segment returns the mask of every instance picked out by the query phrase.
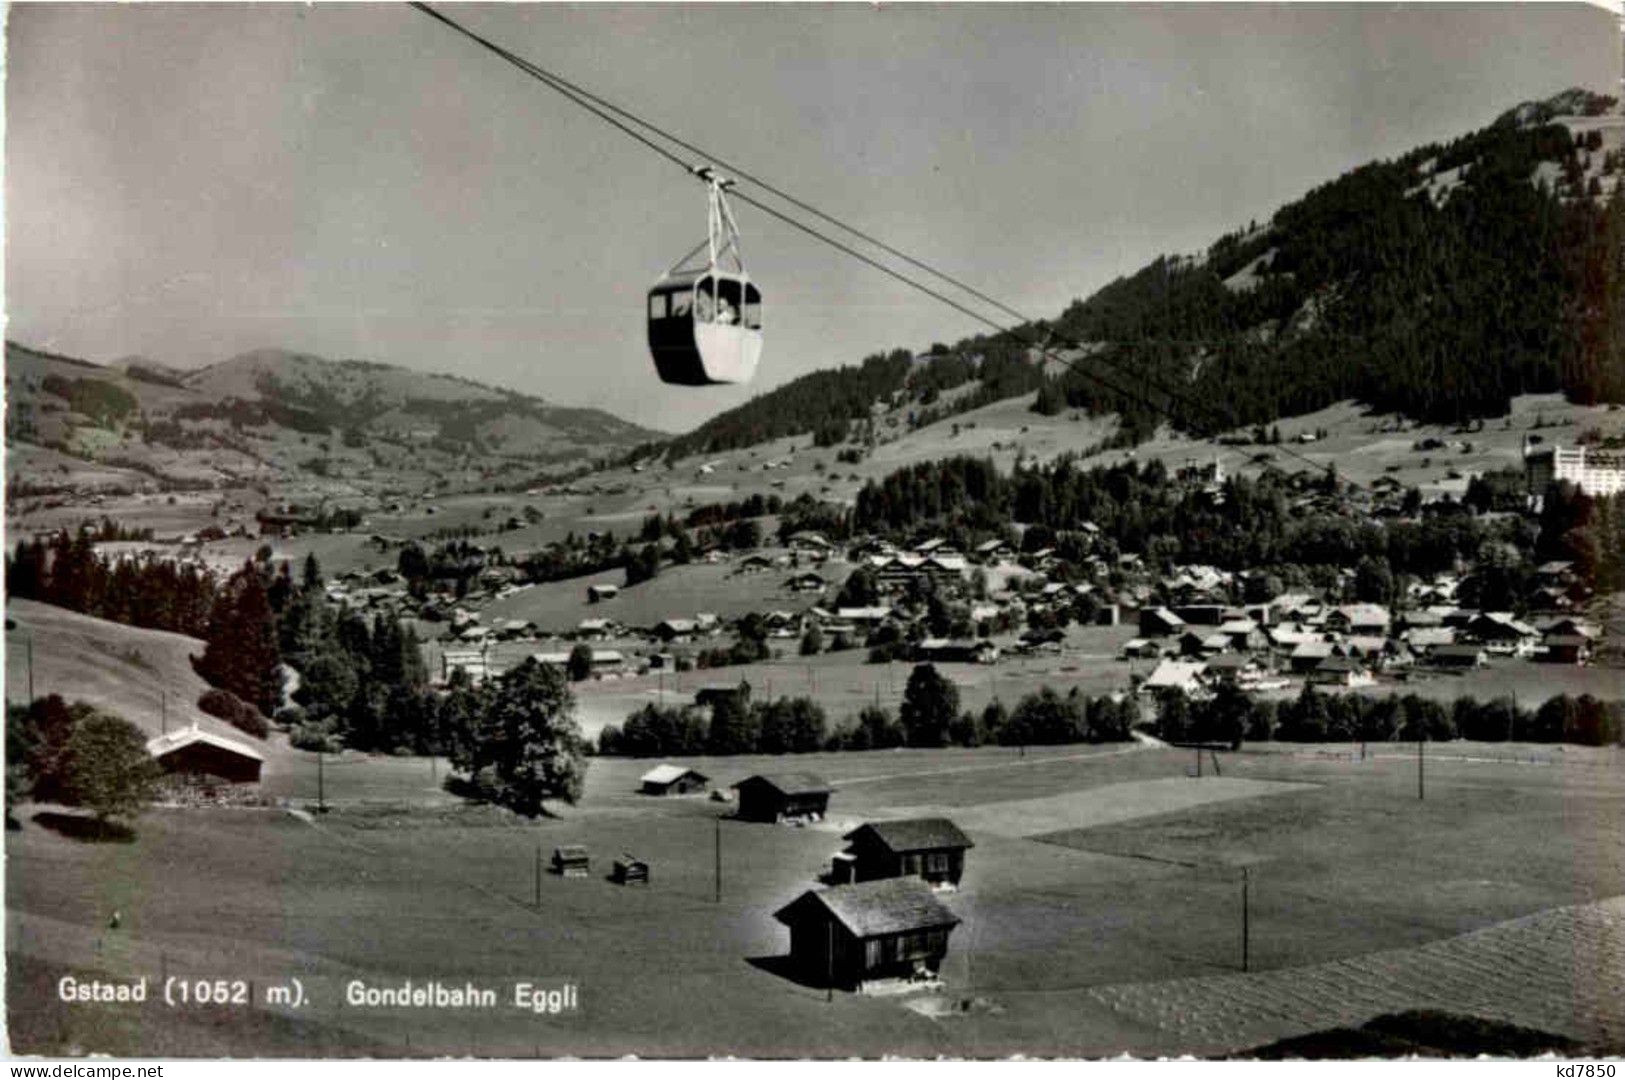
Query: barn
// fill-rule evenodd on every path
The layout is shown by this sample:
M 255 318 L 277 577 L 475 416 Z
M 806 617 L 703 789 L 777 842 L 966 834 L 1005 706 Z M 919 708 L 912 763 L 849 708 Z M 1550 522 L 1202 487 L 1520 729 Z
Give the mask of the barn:
M 812 773 L 788 773 L 758 774 L 732 785 L 738 792 L 738 817 L 745 820 L 768 822 L 821 819 L 827 811 L 828 801 L 833 790 L 828 783 Z
M 946 954 L 949 935 L 960 920 L 942 903 L 928 885 L 916 878 L 892 878 L 807 892 L 774 914 L 790 930 L 790 962 L 802 978 L 817 984 L 862 989 L 866 983 L 881 979 L 935 977 Z
M 258 782 L 265 757 L 252 747 L 243 742 L 202 730 L 195 722 L 192 727 L 157 736 L 147 742 L 147 751 L 166 772 L 213 776 L 229 782 Z
M 652 769 L 640 778 L 640 792 L 647 795 L 681 795 L 705 791 L 709 781 L 708 777 L 691 768 L 672 764 L 662 764 Z
M 903 877 L 918 877 L 933 885 L 957 886 L 963 873 L 965 853 L 974 844 L 951 820 L 944 818 L 919 818 L 866 823 L 843 837 L 850 846 L 835 858 L 831 876 L 837 884 Z

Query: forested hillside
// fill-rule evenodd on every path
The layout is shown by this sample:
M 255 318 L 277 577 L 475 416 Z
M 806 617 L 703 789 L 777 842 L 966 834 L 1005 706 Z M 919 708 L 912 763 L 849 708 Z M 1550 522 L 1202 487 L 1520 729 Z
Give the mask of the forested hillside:
M 1595 128 L 1578 139 L 1563 125 L 1522 126 L 1519 119 L 1548 114 L 1551 108 L 1520 108 L 1480 132 L 1354 170 L 1279 211 L 1269 224 L 1223 237 L 1201 260 L 1164 259 L 1068 308 L 1055 326 L 1066 337 L 1107 343 L 1097 362 L 1141 372 L 1156 405 L 1166 405 L 1186 429 L 1200 432 L 1273 420 L 1351 398 L 1418 419 L 1444 422 L 1504 414 L 1514 394 L 1561 391 L 1580 403 L 1625 400 L 1625 341 L 1620 287 L 1625 278 L 1625 202 L 1618 182 L 1625 165 L 1616 127 L 1607 146 Z M 1147 404 L 1123 401 L 1073 374 L 1058 387 L 1068 405 L 1144 414 Z M 1580 107 L 1601 110 L 1609 99 L 1586 98 Z
M 1143 436 L 1169 415 L 1185 431 L 1202 434 L 1298 415 L 1349 398 L 1425 421 L 1448 422 L 1503 414 L 1515 394 L 1561 391 L 1579 403 L 1625 400 L 1625 147 L 1625 125 L 1601 122 L 1613 99 L 1569 90 L 1545 102 L 1520 105 L 1483 130 L 1355 169 L 1282 208 L 1271 218 L 1221 238 L 1201 257 L 1166 256 L 1069 307 L 1057 318 L 932 348 L 920 358 L 904 349 L 794 380 L 669 442 L 639 448 L 681 457 L 808 433 L 836 442 L 877 403 L 902 399 L 928 410 L 933 394 L 979 378 L 977 404 L 1039 390 L 1035 408 L 1051 414 L 1067 407 L 1122 414 L 1130 435 Z M 1073 369 L 1046 380 L 1041 349 L 1061 350 Z

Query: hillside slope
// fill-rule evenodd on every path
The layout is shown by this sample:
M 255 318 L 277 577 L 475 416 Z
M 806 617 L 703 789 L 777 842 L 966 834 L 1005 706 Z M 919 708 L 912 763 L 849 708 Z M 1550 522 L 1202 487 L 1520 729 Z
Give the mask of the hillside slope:
M 202 729 L 249 743 L 269 758 L 287 752 L 276 740 L 255 740 L 226 723 L 201 712 L 195 704 L 208 685 L 193 671 L 189 657 L 203 654 L 204 642 L 184 635 L 135 628 L 75 613 L 55 606 L 27 600 L 8 600 L 6 617 L 17 625 L 6 633 L 6 699 L 12 703 L 27 703 L 31 644 L 34 695 L 41 697 L 57 693 L 70 702 L 83 701 L 126 718 L 151 736 L 196 724 Z
M 15 448 L 48 450 L 99 466 L 142 474 L 150 488 L 205 488 L 247 483 L 263 485 L 315 478 L 334 482 L 333 495 L 396 488 L 421 490 L 453 477 L 460 483 L 514 479 L 577 468 L 584 461 L 613 457 L 655 433 L 598 410 L 561 407 L 519 393 L 448 376 L 359 361 L 338 361 L 277 350 L 258 350 L 188 373 L 139 356 L 105 367 L 10 342 L 6 343 L 7 439 Z M 83 470 L 61 464 L 51 473 L 12 471 L 12 482 L 30 490 L 70 489 L 87 481 Z M 118 476 L 103 476 L 89 486 L 122 486 Z
M 1147 437 L 1168 419 L 1187 432 L 1209 434 L 1311 412 L 1349 398 L 1416 420 L 1451 423 L 1504 415 L 1516 395 L 1561 393 L 1578 404 L 1625 401 L 1625 123 L 1609 98 L 1573 90 L 1510 110 L 1483 130 L 1355 169 L 1193 256 L 1167 256 L 1069 306 L 1058 318 L 913 354 L 906 349 L 805 377 L 768 392 L 680 437 L 640 452 L 675 457 L 732 450 L 788 436 L 814 434 L 822 444 L 867 440 L 872 416 L 886 407 L 902 409 L 911 423 L 1040 390 L 1034 409 L 1051 415 L 1069 408 L 1122 415 L 1125 442 Z M 968 386 L 946 410 L 937 395 Z

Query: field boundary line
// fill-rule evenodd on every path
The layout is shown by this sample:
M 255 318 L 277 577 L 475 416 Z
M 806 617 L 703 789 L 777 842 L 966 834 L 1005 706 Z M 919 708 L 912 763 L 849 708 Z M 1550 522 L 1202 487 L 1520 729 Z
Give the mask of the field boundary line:
M 1033 759 L 1017 758 L 1008 761 L 940 769 L 893 773 L 853 778 L 839 778 L 829 781 L 833 785 L 849 786 L 855 784 L 921 777 L 930 777 L 1026 766 L 1038 766 L 1061 762 L 1102 760 L 1154 748 L 1151 744 L 1137 742 L 1133 745 L 1105 752 L 1061 755 Z

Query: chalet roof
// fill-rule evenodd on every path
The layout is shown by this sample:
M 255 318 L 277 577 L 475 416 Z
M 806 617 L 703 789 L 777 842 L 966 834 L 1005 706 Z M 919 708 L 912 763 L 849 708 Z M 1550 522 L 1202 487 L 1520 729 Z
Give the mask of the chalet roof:
M 1177 628 L 1184 625 L 1184 620 L 1179 616 L 1166 607 L 1156 607 L 1142 613 L 1142 618 L 1150 616 L 1159 619 L 1166 625 Z
M 996 648 L 991 641 L 984 639 L 962 639 L 924 638 L 919 643 L 919 648 L 928 651 L 947 649 L 974 651 Z
M 261 762 L 265 760 L 264 756 L 252 747 L 239 741 L 204 730 L 195 725 L 154 737 L 147 742 L 146 749 L 150 756 L 157 759 L 194 744 L 203 744 Z
M 829 794 L 833 789 L 827 782 L 814 774 L 802 772 L 780 772 L 782 773 L 756 774 L 732 785 L 736 789 L 753 782 L 763 783 L 784 795 Z
M 850 841 L 864 833 L 871 834 L 895 854 L 947 848 L 968 848 L 975 845 L 950 819 L 937 817 L 870 822 L 845 835 L 843 839 Z
M 1324 658 L 1316 665 L 1315 670 L 1321 672 L 1364 672 L 1364 666 L 1357 658 L 1342 656 L 1329 656 Z
M 1492 628 L 1521 637 L 1532 637 L 1538 633 L 1534 628 L 1515 618 L 1510 612 L 1482 612 L 1469 624 L 1477 634 Z
M 1392 619 L 1388 610 L 1380 605 L 1370 604 L 1355 604 L 1338 607 L 1335 612 L 1351 625 L 1376 625 L 1387 626 Z
M 1325 658 L 1332 655 L 1332 644 L 1322 641 L 1307 641 L 1297 645 L 1290 654 L 1294 659 Z
M 691 774 L 701 781 L 705 781 L 709 778 L 692 768 L 668 763 L 657 766 L 646 773 L 640 779 L 640 783 L 669 784 L 683 777 Z
M 1164 659 L 1147 678 L 1143 686 L 1147 688 L 1174 687 L 1183 689 L 1195 685 L 1196 679 L 1205 669 L 1206 664 L 1199 662 L 1189 662 Z
M 1590 638 L 1580 635 L 1548 634 L 1544 639 L 1544 644 L 1548 646 L 1581 648 L 1590 644 Z
M 884 606 L 870 606 L 866 607 L 839 607 L 836 612 L 837 616 L 843 619 L 858 621 L 882 620 L 892 615 L 892 608 Z
M 1549 635 L 1555 634 L 1579 636 L 1593 639 L 1601 636 L 1599 628 L 1588 622 L 1570 617 L 1564 617 L 1551 621 L 1542 627 L 1543 632 Z
M 797 913 L 815 905 L 825 910 L 857 937 L 864 938 L 928 928 L 957 925 L 960 921 L 937 897 L 929 885 L 916 877 L 886 879 L 808 892 L 775 913 L 775 918 L 787 924 L 792 924 Z

